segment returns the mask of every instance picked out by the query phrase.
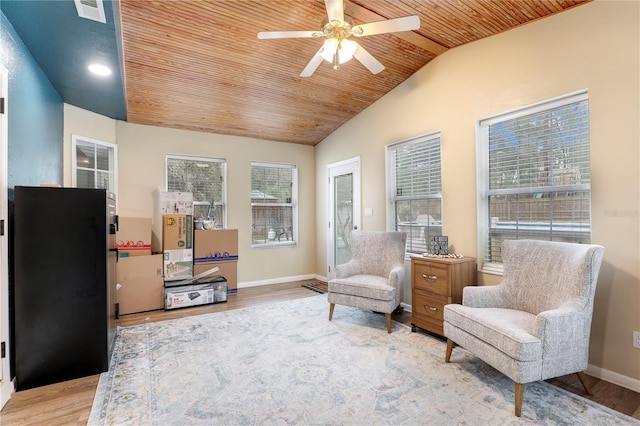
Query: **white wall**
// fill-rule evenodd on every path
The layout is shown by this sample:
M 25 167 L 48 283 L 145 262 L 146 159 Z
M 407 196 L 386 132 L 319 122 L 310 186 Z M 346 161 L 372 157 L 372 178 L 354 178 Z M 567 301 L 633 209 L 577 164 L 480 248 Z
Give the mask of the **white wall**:
M 443 233 L 448 236 L 454 251 L 473 257 L 477 254 L 475 125 L 479 119 L 583 89 L 588 89 L 590 101 L 592 186 L 592 242 L 607 247 L 597 290 L 591 340 L 590 364 L 620 375 L 640 391 L 640 350 L 632 348 L 632 330 L 640 330 L 640 152 L 639 148 L 640 86 L 640 2 L 596 1 L 507 32 L 447 51 L 316 146 L 317 264 L 318 273 L 326 269 L 326 165 L 359 154 L 362 160 L 362 207 L 373 207 L 374 217 L 362 217 L 363 229 L 385 229 L 385 178 L 383 173 L 385 144 L 433 131 L 442 131 Z M 479 274 L 481 284 L 495 284 L 499 277 Z

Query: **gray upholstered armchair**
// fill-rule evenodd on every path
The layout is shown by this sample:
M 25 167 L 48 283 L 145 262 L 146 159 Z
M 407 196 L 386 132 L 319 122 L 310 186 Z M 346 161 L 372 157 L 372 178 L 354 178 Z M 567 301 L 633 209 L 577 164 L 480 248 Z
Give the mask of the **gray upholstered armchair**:
M 448 339 L 445 360 L 449 363 L 454 345 L 460 345 L 510 378 L 515 381 L 515 414 L 520 418 L 525 383 L 577 373 L 587 393 L 592 393 L 583 371 L 587 369 L 590 331 L 596 283 L 605 248 L 597 245 L 576 244 L 528 240 L 506 241 L 502 243 L 503 279 L 498 286 L 464 287 L 462 304 L 446 305 L 444 311 L 444 334 Z
M 387 330 L 391 334 L 391 314 L 402 302 L 404 275 L 404 260 L 406 244 L 406 233 L 402 232 L 367 231 L 353 231 L 351 235 L 351 249 L 352 259 L 347 263 L 336 266 L 336 278 L 329 281 L 328 286 L 328 300 L 330 304 L 329 320 L 332 320 L 335 304 L 343 305 L 385 313 Z

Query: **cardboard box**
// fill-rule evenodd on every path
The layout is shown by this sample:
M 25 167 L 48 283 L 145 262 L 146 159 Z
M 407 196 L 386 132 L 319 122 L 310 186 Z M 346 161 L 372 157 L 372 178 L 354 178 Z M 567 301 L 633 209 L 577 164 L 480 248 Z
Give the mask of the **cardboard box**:
M 238 290 L 237 287 L 237 261 L 216 261 L 214 262 L 205 262 L 195 263 L 193 273 L 196 276 L 214 267 L 220 268 L 218 274 L 225 278 L 227 285 L 227 294 L 236 294 Z
M 171 215 L 162 215 L 163 227 L 163 250 L 183 250 L 187 249 L 191 250 L 193 247 L 193 216 L 184 214 L 175 214 Z
M 238 260 L 238 229 L 216 229 L 214 230 L 195 230 L 193 246 L 194 250 L 194 261 L 204 262 L 214 260 L 223 261 Z
M 185 285 L 165 288 L 165 309 L 167 310 L 191 306 L 195 306 L 214 303 L 227 302 L 227 290 L 226 281 L 220 277 L 207 277 L 195 281 L 198 283 L 190 285 Z
M 116 270 L 117 282 L 119 286 L 116 294 L 119 305 L 119 314 L 126 314 L 160 309 L 164 308 L 163 262 L 163 255 L 153 255 L 151 256 L 137 256 L 120 259 L 116 266 Z
M 193 215 L 193 194 L 190 192 L 160 192 L 159 197 L 159 201 L 161 214 L 184 214 Z
M 120 257 L 143 256 L 151 256 L 152 221 L 151 218 L 131 217 L 118 217 L 118 229 L 116 235 L 116 242 Z
M 164 256 L 163 263 L 164 263 L 163 272 L 165 281 L 170 281 L 181 280 L 193 277 L 193 253 L 191 249 L 185 250 L 164 250 L 163 255 Z

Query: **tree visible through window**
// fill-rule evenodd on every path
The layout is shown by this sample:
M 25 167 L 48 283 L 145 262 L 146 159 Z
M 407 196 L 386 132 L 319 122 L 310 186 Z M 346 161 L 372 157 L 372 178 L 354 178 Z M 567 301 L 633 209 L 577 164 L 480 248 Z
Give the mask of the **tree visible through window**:
M 480 252 L 489 268 L 492 263 L 501 263 L 500 245 L 504 239 L 529 239 L 586 243 L 590 243 L 590 181 L 589 114 L 587 93 L 580 93 L 529 107 L 507 114 L 482 120 L 479 124 L 480 163 L 478 167 L 480 184 L 479 191 L 483 194 L 479 217 L 480 240 L 482 245 Z
M 225 187 L 226 163 L 223 159 L 174 155 L 166 155 L 166 187 L 168 192 L 193 192 L 194 208 L 194 219 L 214 219 L 216 227 L 226 227 L 226 213 L 225 209 L 226 201 Z
M 297 169 L 295 165 L 265 163 L 253 162 L 251 168 L 252 241 L 252 246 L 291 244 L 295 243 L 297 232 L 297 212 L 296 208 L 297 196 Z

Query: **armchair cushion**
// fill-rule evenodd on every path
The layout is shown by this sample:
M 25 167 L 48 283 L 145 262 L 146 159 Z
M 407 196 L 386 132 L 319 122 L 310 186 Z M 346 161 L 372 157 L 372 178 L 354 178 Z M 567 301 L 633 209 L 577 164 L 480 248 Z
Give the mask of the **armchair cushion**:
M 482 340 L 510 357 L 520 361 L 531 361 L 542 358 L 542 341 L 533 335 L 536 321 L 536 316 L 524 311 L 500 308 L 487 308 L 481 310 L 460 305 L 448 305 L 447 320 L 451 325 L 460 328 Z
M 347 278 L 337 278 L 330 281 L 331 291 L 343 294 L 382 300 L 393 300 L 395 296 L 396 287 L 389 285 L 389 279 L 373 275 L 355 275 Z

